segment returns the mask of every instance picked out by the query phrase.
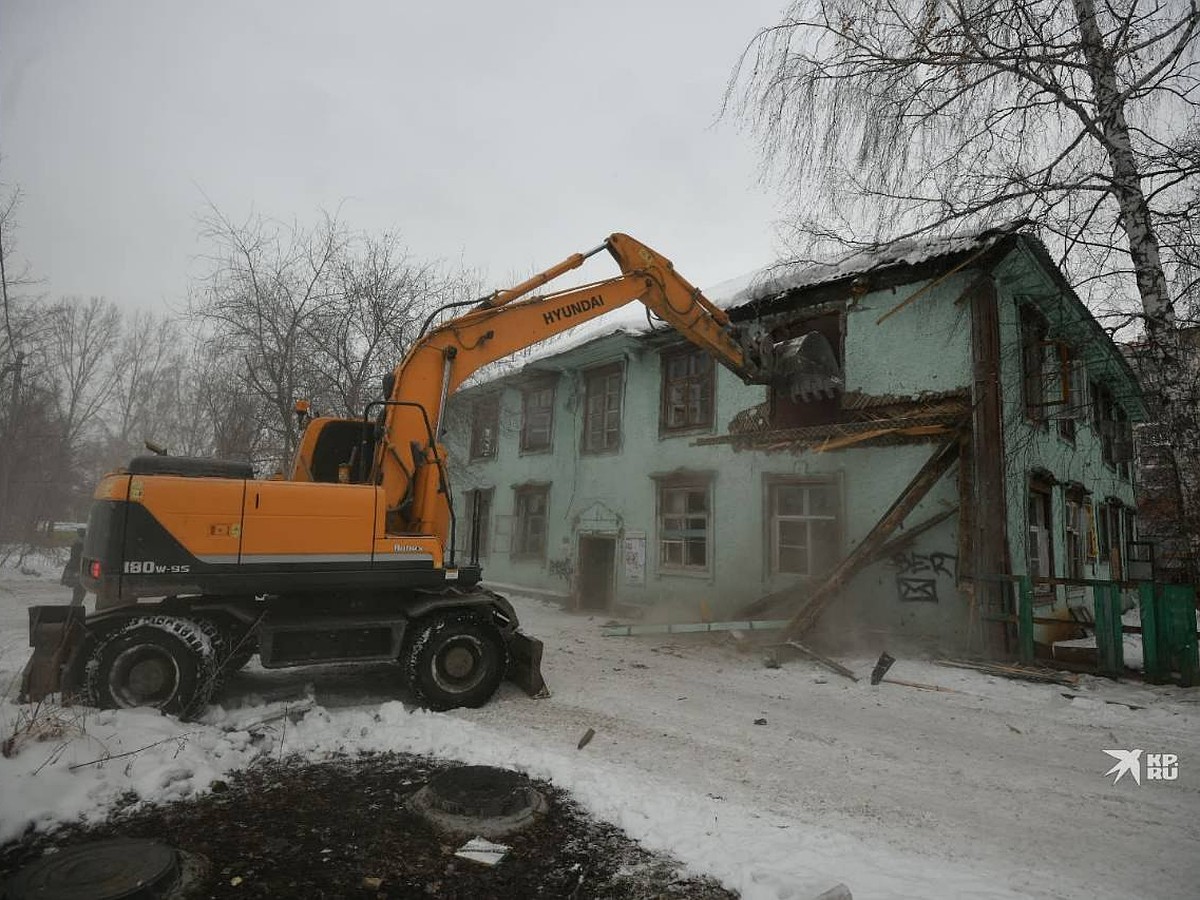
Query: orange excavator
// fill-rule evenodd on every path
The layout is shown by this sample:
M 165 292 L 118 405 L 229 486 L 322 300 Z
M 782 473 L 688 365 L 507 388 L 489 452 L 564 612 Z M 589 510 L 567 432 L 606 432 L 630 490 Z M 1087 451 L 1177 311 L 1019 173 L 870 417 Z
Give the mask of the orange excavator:
M 95 490 L 81 562 L 81 582 L 96 599 L 92 614 L 73 604 L 30 608 L 30 644 L 35 649 L 21 680 L 23 696 L 34 701 L 56 691 L 100 707 L 150 706 L 185 717 L 202 709 L 223 679 L 257 653 L 264 668 L 333 663 L 397 663 L 416 701 L 433 709 L 484 705 L 506 675 L 533 695 L 544 693 L 541 643 L 521 631 L 511 603 L 483 586 L 476 554 L 462 564 L 454 558 L 458 523 L 440 431 L 448 397 L 480 367 L 637 300 L 748 383 L 770 383 L 783 366 L 768 336 L 732 326 L 726 314 L 676 272 L 669 260 L 625 234 L 613 234 L 597 248 L 573 256 L 511 289 L 436 310 L 408 354 L 384 380 L 383 399 L 369 403 L 361 418 L 310 417 L 288 477 L 259 481 L 247 463 L 160 455 L 139 456 L 125 468 L 104 477 Z M 622 274 L 579 287 L 538 294 L 534 292 L 604 249 L 614 257 Z M 464 305 L 472 308 L 435 326 L 436 317 Z

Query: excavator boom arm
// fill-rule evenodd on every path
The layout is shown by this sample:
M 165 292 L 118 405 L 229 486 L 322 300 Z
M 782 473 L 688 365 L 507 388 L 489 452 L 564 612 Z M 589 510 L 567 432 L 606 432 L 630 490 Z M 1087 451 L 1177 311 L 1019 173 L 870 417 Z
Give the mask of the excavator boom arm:
M 468 312 L 436 327 L 416 343 L 394 372 L 386 429 L 376 455 L 376 467 L 392 510 L 407 498 L 413 504 L 407 517 L 414 530 L 444 531 L 433 510 L 445 488 L 445 476 L 419 478 L 415 470 L 428 463 L 442 470 L 442 455 L 435 446 L 424 447 L 424 459 L 411 447 L 414 435 L 425 435 L 420 409 L 427 415 L 435 435 L 440 433 L 447 398 L 473 373 L 488 364 L 637 300 L 686 338 L 715 356 L 721 363 L 748 382 L 767 383 L 770 365 L 769 344 L 760 344 L 734 332 L 727 315 L 674 270 L 672 262 L 629 236 L 617 233 L 587 254 L 577 254 L 511 289 L 494 293 Z M 600 249 L 607 249 L 623 271 L 619 276 L 564 291 L 530 296 L 531 292 L 578 266 Z M 412 452 L 414 471 L 407 471 L 403 461 Z

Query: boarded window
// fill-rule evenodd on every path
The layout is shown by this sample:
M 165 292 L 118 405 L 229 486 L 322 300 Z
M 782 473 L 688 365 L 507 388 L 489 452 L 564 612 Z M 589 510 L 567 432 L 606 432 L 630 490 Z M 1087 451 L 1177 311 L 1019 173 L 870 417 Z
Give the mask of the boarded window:
M 477 541 L 476 552 L 479 558 L 487 557 L 489 550 L 489 536 L 494 489 L 490 488 L 468 490 L 464 495 L 466 533 L 460 543 L 470 554 L 473 541 Z
M 774 482 L 769 485 L 769 521 L 772 574 L 819 575 L 831 569 L 840 558 L 838 514 L 839 504 L 837 484 L 831 480 Z
M 660 427 L 665 432 L 678 431 L 711 427 L 713 420 L 715 370 L 712 357 L 706 351 L 691 349 L 662 356 L 662 385 Z
M 585 452 L 605 452 L 619 449 L 621 434 L 621 416 L 623 372 L 620 364 L 590 371 L 585 376 L 585 403 L 584 430 L 582 446 Z
M 490 397 L 475 402 L 472 408 L 470 454 L 471 459 L 491 458 L 496 456 L 498 443 L 499 397 Z
M 709 565 L 709 538 L 711 531 L 710 483 L 704 482 L 683 484 L 668 482 L 658 484 L 659 563 L 662 569 L 676 569 L 707 570 Z
M 547 522 L 549 486 L 540 485 L 515 488 L 513 548 L 513 556 L 535 558 L 544 558 L 547 544 Z
M 553 412 L 555 393 L 554 384 L 543 384 L 526 390 L 522 393 L 522 407 L 521 450 L 525 452 L 543 451 L 550 449 L 552 440 Z

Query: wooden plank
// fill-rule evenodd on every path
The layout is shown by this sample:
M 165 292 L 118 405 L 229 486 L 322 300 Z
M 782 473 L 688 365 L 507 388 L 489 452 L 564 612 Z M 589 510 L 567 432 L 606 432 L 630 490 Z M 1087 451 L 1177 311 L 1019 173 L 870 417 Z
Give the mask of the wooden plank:
M 850 669 L 794 640 L 789 640 L 784 643 L 797 650 L 806 656 L 820 663 L 836 673 L 854 682 L 858 682 L 858 678 Z
M 955 436 L 937 449 L 908 484 L 897 499 L 866 536 L 835 568 L 822 584 L 811 594 L 802 608 L 793 616 L 785 630 L 787 638 L 800 637 L 813 625 L 827 606 L 834 600 L 843 584 L 867 564 L 908 515 L 958 459 L 960 448 L 959 438 Z
M 1007 678 L 1042 683 L 1073 685 L 1078 682 L 1078 677 L 1053 671 L 1040 670 L 996 663 L 975 662 L 964 660 L 939 659 L 933 661 L 935 665 L 971 670 Z
M 888 678 L 884 677 L 880 683 L 894 684 L 922 690 L 961 694 L 964 692 L 936 685 L 908 681 L 900 679 Z
M 814 448 L 814 452 L 826 452 L 843 448 L 894 432 L 898 429 L 888 427 L 828 439 L 820 445 Z
M 742 620 L 738 621 L 703 623 L 681 623 L 605 626 L 601 628 L 601 636 L 612 637 L 663 634 L 705 633 L 716 632 L 778 630 L 787 626 L 787 620 Z

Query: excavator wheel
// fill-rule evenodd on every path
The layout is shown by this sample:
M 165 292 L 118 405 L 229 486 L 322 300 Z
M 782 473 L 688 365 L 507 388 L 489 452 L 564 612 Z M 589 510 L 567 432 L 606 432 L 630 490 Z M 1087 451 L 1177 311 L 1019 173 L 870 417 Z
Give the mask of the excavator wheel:
M 196 622 L 170 616 L 155 615 L 132 618 L 126 625 L 98 642 L 86 666 L 85 693 L 90 704 L 103 708 L 151 707 L 186 719 L 200 712 L 205 706 L 217 682 L 212 643 Z
M 433 710 L 446 710 L 461 707 L 475 708 L 484 705 L 492 696 L 505 676 L 507 653 L 504 638 L 495 626 L 475 613 L 450 611 L 429 616 L 412 623 L 400 659 L 409 688 L 420 705 Z

